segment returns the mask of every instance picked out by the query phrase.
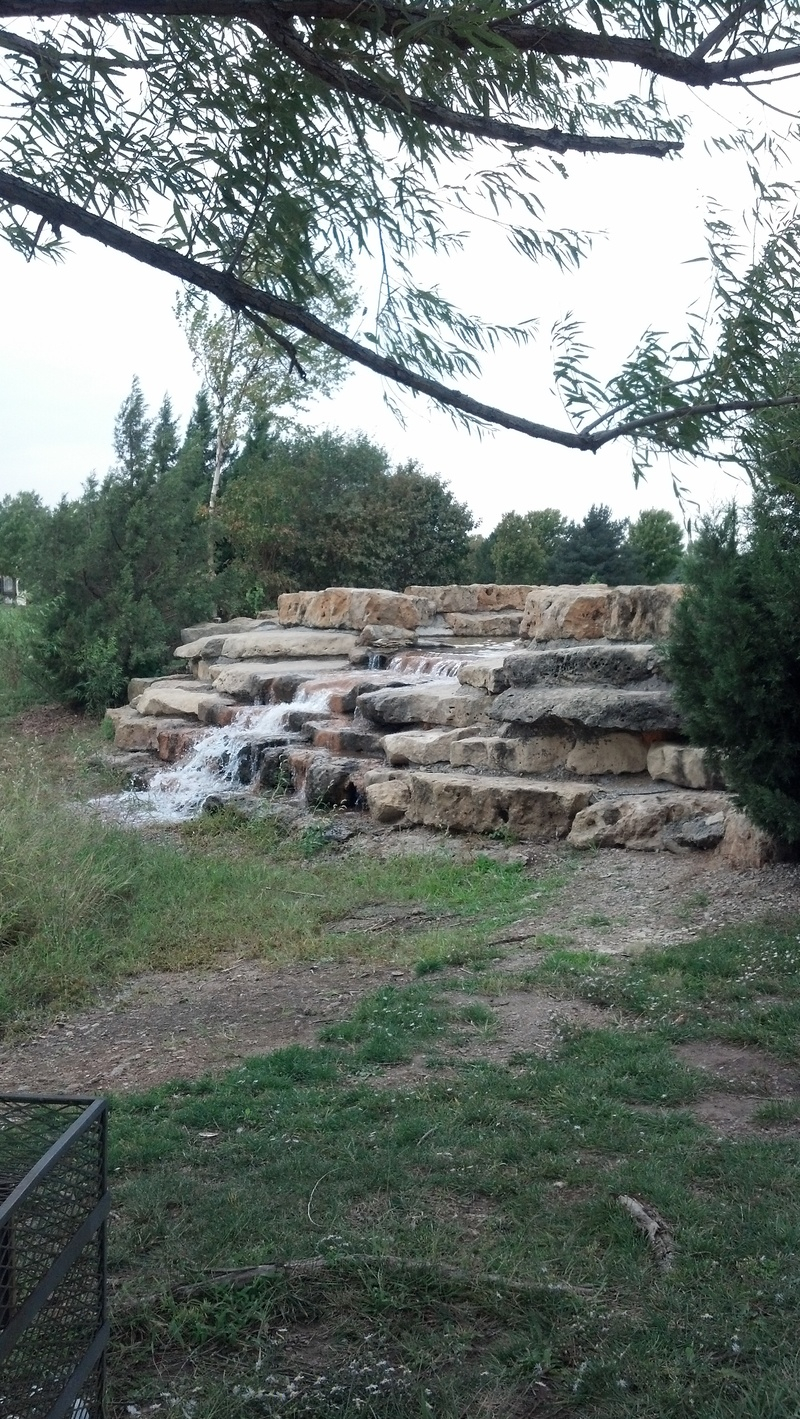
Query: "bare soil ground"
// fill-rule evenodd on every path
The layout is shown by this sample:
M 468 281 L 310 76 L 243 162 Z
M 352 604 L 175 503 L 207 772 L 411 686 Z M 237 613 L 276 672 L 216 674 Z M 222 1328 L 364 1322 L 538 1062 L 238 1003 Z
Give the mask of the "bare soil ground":
M 233 1067 L 243 1059 L 294 1043 L 313 1044 L 321 1027 L 348 1016 L 357 1000 L 388 983 L 403 984 L 412 972 L 361 962 L 306 964 L 276 968 L 248 959 L 226 959 L 210 971 L 143 974 L 91 1007 L 59 1020 L 31 1038 L 0 1045 L 0 1089 L 39 1092 L 124 1092 Z M 557 944 L 604 953 L 633 954 L 746 920 L 783 919 L 800 916 L 800 867 L 782 864 L 756 872 L 736 873 L 711 858 L 609 851 L 577 856 L 559 846 L 526 851 L 532 876 L 562 870 L 566 882 L 536 917 L 525 917 L 498 935 L 505 952 L 498 969 L 516 972 L 538 958 L 542 947 Z M 471 1029 L 452 1057 L 506 1061 L 515 1054 L 550 1050 L 565 1027 L 609 1025 L 610 1014 L 578 1000 L 555 999 L 539 991 L 511 991 L 484 997 L 496 1019 L 491 1030 Z M 782 1066 L 752 1059 L 748 1052 L 698 1045 L 684 1048 L 706 1053 L 688 1061 L 714 1076 L 714 1090 L 697 1109 L 721 1134 L 745 1128 L 766 1098 L 788 1099 L 800 1095 L 800 1076 Z M 374 909 L 339 924 L 342 930 L 398 930 L 398 910 L 377 903 Z M 429 1075 L 423 1057 L 410 1064 L 375 1073 L 390 1087 L 410 1087 Z M 420 850 L 417 834 L 375 835 L 372 848 L 380 852 Z M 425 907 L 404 908 L 404 930 L 418 930 L 427 921 Z M 487 850 L 484 842 L 452 839 L 452 854 L 459 856 Z M 496 853 L 520 854 L 492 845 Z M 364 851 L 363 838 L 353 850 Z

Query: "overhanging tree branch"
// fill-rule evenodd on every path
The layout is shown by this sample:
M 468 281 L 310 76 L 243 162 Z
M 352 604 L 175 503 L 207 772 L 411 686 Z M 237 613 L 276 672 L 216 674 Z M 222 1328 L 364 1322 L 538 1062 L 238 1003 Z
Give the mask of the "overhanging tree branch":
M 548 130 L 504 121 L 487 116 L 456 111 L 400 90 L 394 93 L 355 71 L 318 54 L 298 36 L 291 26 L 282 21 L 271 20 L 263 27 L 271 41 L 304 69 L 329 86 L 401 115 L 412 115 L 431 125 L 452 131 L 500 141 L 524 149 L 539 148 L 561 154 L 571 151 L 586 154 L 636 155 L 662 158 L 683 148 L 682 141 L 608 136 L 571 134 L 554 127 Z
M 229 272 L 209 267 L 171 248 L 132 233 L 78 205 L 0 171 L 0 202 L 24 207 L 54 226 L 67 228 L 206 291 L 232 309 L 242 311 L 255 310 L 259 315 L 288 324 L 331 348 L 349 360 L 475 420 L 504 427 L 538 439 L 577 449 L 592 449 L 593 441 L 571 431 L 553 428 L 520 417 L 493 406 L 487 405 L 367 348 L 314 316 L 311 312 L 268 291 L 251 286 Z
M 87 20 L 119 16 L 212 18 L 221 21 L 244 21 L 262 29 L 269 18 L 338 21 L 354 29 L 386 34 L 417 45 L 431 44 L 432 36 L 464 51 L 474 48 L 462 28 L 447 25 L 444 15 L 418 7 L 403 8 L 348 0 L 253 0 L 0 0 L 0 18 L 24 19 L 66 16 Z M 709 87 L 746 74 L 775 72 L 800 62 L 800 45 L 769 50 L 766 39 L 763 51 L 709 63 L 695 53 L 682 54 L 648 40 L 606 33 L 585 31 L 568 25 L 548 25 L 519 19 L 519 10 L 512 10 L 507 18 L 500 16 L 486 24 L 486 34 L 523 53 L 630 65 L 691 87 Z
M 583 432 L 560 429 L 537 423 L 484 403 L 410 369 L 395 360 L 371 350 L 314 316 L 310 311 L 267 290 L 251 286 L 229 272 L 206 265 L 171 248 L 133 233 L 69 201 L 0 171 L 0 201 L 12 206 L 21 206 L 55 226 L 63 226 L 211 294 L 228 307 L 261 322 L 274 319 L 299 330 L 353 362 L 363 366 L 405 388 L 427 396 L 439 404 L 485 424 L 499 426 L 539 440 L 583 451 L 595 451 L 615 440 L 638 435 L 647 430 L 682 420 L 800 405 L 800 395 L 698 402 L 625 421 L 604 431 Z M 280 337 L 282 348 L 292 344 Z M 279 333 L 269 329 L 270 338 Z

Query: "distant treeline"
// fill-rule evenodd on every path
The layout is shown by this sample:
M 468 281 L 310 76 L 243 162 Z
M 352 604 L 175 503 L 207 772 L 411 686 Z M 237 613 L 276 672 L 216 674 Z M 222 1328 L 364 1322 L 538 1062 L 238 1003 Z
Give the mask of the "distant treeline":
M 376 585 L 398 590 L 409 584 L 487 580 L 512 582 L 659 581 L 676 575 L 682 553 L 682 531 L 668 512 L 644 512 L 633 525 L 613 520 L 607 507 L 593 507 L 581 523 L 569 523 L 555 510 L 506 515 L 488 537 L 474 536 L 474 516 L 442 483 L 412 462 L 393 468 L 385 451 L 363 437 L 254 426 L 225 470 L 221 496 L 212 517 L 208 505 L 217 436 L 208 399 L 201 394 L 181 440 L 168 398 L 152 420 L 136 380 L 115 424 L 115 467 L 101 480 L 89 477 L 80 496 L 47 509 L 35 493 L 23 493 L 0 502 L 0 570 L 20 579 L 31 600 L 39 642 L 37 654 L 58 694 L 96 710 L 122 697 L 129 676 L 156 673 L 168 664 L 181 626 L 212 617 L 254 613 L 274 603 L 282 591 L 338 585 Z

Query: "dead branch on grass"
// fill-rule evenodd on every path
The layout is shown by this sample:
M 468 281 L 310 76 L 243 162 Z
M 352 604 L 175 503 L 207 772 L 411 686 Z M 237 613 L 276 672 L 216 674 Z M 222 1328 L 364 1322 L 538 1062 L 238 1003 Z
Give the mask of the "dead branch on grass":
M 674 1261 L 674 1240 L 664 1220 L 652 1206 L 643 1204 L 634 1198 L 623 1194 L 618 1197 L 619 1204 L 627 1211 L 641 1231 L 645 1234 L 660 1269 L 665 1272 L 671 1269 Z

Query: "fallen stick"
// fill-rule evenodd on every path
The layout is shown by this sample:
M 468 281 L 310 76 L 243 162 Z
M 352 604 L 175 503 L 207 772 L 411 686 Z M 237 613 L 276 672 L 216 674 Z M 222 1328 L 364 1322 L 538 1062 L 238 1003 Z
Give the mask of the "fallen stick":
M 650 1205 L 646 1206 L 634 1198 L 625 1194 L 617 1196 L 619 1203 L 629 1214 L 639 1228 L 645 1235 L 653 1251 L 659 1268 L 664 1272 L 672 1268 L 674 1257 L 674 1240 L 663 1218 Z

